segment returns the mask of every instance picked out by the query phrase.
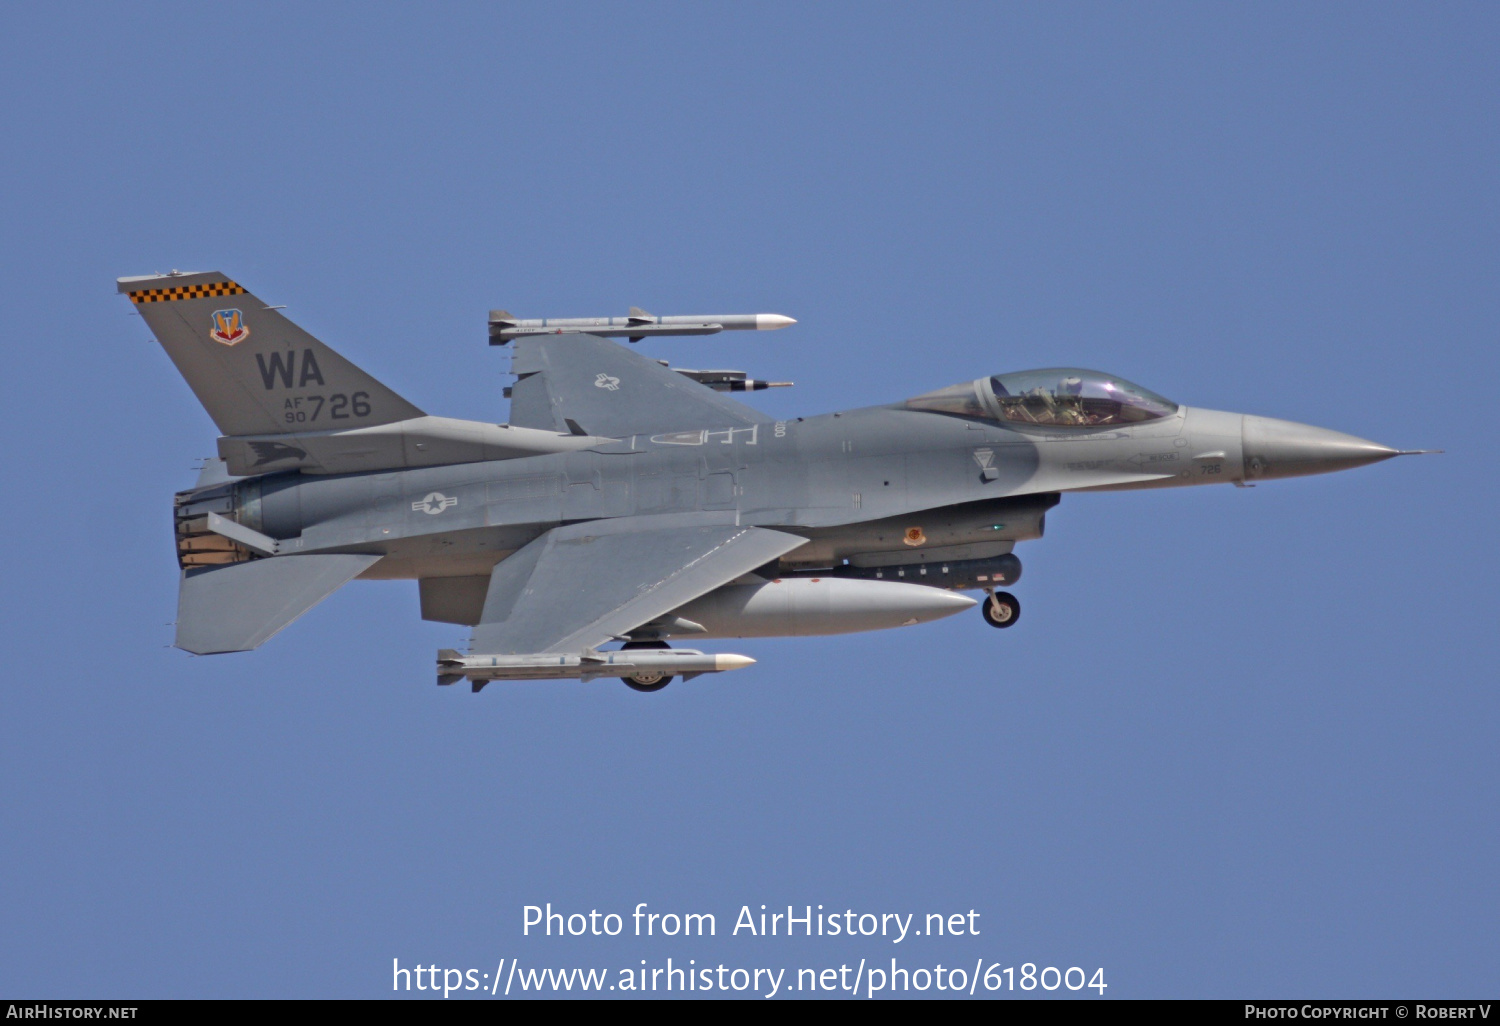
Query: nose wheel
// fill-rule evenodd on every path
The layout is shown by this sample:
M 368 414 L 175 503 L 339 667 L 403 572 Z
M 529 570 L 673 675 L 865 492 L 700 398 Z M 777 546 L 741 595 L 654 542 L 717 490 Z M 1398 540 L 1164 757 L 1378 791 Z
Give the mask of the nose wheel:
M 987 590 L 987 599 L 981 603 L 981 612 L 984 619 L 990 626 L 998 628 L 1007 628 L 1015 624 L 1020 615 L 1021 607 L 1018 599 L 1010 593 Z
M 660 691 L 673 681 L 673 677 L 662 671 L 647 671 L 636 675 L 621 678 L 627 687 L 639 692 L 648 693 Z M 671 648 L 668 643 L 661 641 L 632 641 L 622 646 L 622 650 L 641 649 L 661 650 Z

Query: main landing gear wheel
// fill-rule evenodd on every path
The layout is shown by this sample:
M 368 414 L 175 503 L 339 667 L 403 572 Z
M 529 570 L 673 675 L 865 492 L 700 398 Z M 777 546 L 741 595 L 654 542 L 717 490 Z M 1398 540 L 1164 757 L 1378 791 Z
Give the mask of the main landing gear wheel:
M 629 677 L 621 678 L 627 687 L 639 692 L 648 693 L 659 691 L 671 683 L 673 677 L 665 675 L 662 671 L 652 671 Z
M 627 687 L 639 692 L 650 693 L 659 691 L 671 683 L 674 677 L 661 671 L 648 671 L 637 675 L 621 678 Z M 671 648 L 668 643 L 661 641 L 626 642 L 620 650 L 643 649 L 658 650 Z
M 1007 592 L 990 592 L 987 597 L 981 604 L 981 610 L 984 620 L 994 628 L 1008 628 L 1018 620 L 1021 610 L 1019 600 L 1013 595 Z

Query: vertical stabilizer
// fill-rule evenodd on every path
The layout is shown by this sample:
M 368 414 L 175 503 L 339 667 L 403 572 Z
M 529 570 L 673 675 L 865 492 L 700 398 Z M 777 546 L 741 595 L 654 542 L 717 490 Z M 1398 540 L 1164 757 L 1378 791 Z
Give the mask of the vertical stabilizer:
M 129 297 L 224 436 L 261 435 L 377 426 L 423 416 L 423 412 L 221 273 L 201 272 L 118 279 L 118 290 Z

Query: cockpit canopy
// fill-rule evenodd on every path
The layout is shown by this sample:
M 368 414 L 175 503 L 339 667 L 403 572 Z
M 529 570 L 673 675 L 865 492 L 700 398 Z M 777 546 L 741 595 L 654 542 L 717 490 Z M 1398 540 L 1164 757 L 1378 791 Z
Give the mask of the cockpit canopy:
M 1050 368 L 995 376 L 930 392 L 905 402 L 907 409 L 934 411 L 1009 423 L 1069 427 L 1090 427 L 1138 423 L 1174 415 L 1178 405 L 1127 380 L 1099 372 L 1076 368 Z

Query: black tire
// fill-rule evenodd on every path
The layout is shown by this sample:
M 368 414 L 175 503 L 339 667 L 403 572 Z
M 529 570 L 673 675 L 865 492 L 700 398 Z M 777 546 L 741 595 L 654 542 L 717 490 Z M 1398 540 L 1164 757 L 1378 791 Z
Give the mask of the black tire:
M 1013 626 L 1019 618 L 1021 611 L 1019 600 L 1013 595 L 1007 592 L 995 592 L 993 597 L 987 596 L 981 602 L 981 613 L 986 623 L 997 628 L 1007 628 Z M 998 604 L 1000 608 L 998 614 L 995 608 Z
M 627 677 L 621 678 L 627 687 L 638 692 L 647 693 L 653 693 L 661 690 L 671 683 L 674 678 L 663 674 L 653 680 L 648 681 L 645 677 Z
M 659 673 L 621 678 L 628 688 L 643 693 L 651 693 L 659 691 L 672 682 L 673 676 Z M 624 644 L 621 650 L 640 649 L 656 650 L 669 649 L 670 645 L 664 641 L 632 641 Z

